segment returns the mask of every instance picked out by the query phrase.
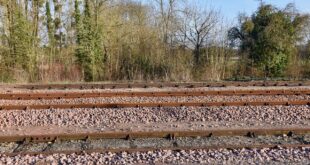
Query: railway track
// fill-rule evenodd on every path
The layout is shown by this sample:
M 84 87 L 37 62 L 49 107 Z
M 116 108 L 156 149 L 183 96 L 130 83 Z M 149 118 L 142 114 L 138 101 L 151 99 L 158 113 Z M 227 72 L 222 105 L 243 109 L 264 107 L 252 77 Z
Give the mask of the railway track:
M 132 108 L 145 107 L 201 107 L 224 106 L 276 106 L 280 105 L 287 106 L 306 105 L 310 105 L 310 100 L 303 100 L 299 101 L 267 101 L 245 102 L 184 102 L 152 103 L 115 103 L 93 104 L 58 104 L 50 105 L 52 104 L 42 105 L 2 105 L 0 106 L 0 110 L 31 110 L 52 109 L 65 109 L 88 108 L 127 108 L 134 107 Z
M 69 154 L 73 153 L 114 152 L 118 153 L 123 151 L 132 152 L 142 152 L 164 150 L 172 150 L 176 151 L 185 150 L 233 149 L 254 148 L 272 148 L 276 147 L 293 148 L 310 147 L 310 127 L 305 126 L 298 128 L 273 128 L 259 129 L 255 128 L 243 129 L 230 129 L 230 127 L 220 130 L 203 127 L 189 127 L 193 130 L 185 130 L 180 128 L 177 130 L 143 132 L 132 129 L 128 132 L 123 131 L 106 132 L 47 134 L 24 134 L 14 135 L 7 133 L 0 133 L 0 154 L 11 155 L 36 155 L 41 154 L 48 155 L 58 153 L 62 153 Z M 305 86 L 310 85 L 310 82 L 255 82 L 239 83 L 235 82 L 231 84 L 227 83 L 160 83 L 146 84 L 142 83 L 138 84 L 70 84 L 64 85 L 60 84 L 48 85 L 27 85 L 15 86 L 15 88 L 34 89 L 41 89 L 45 91 L 18 93 L 4 93 L 0 94 L 0 100 L 14 100 L 12 101 L 2 101 L 12 105 L 0 105 L 0 111 L 15 110 L 34 110 L 55 109 L 57 110 L 87 108 L 83 113 L 88 109 L 99 108 L 116 108 L 159 107 L 201 107 L 224 106 L 287 106 L 310 105 L 310 100 L 280 101 L 251 101 L 215 102 L 204 102 L 195 100 L 190 103 L 188 98 L 181 102 L 164 102 L 160 100 L 153 102 L 145 102 L 144 98 L 139 102 L 135 99 L 129 99 L 133 102 L 117 103 L 87 103 L 79 103 L 75 100 L 57 101 L 53 104 L 49 101 L 31 105 L 32 101 L 16 101 L 19 100 L 51 100 L 85 98 L 140 97 L 182 97 L 205 96 L 250 96 L 260 95 L 264 96 L 283 95 L 287 96 L 302 95 L 310 95 L 310 90 L 304 89 L 293 90 L 290 88 L 278 90 L 273 89 L 241 90 L 229 90 L 229 88 L 218 91 L 176 91 L 144 92 L 108 92 L 88 91 L 78 92 L 69 90 L 57 92 L 47 91 L 45 89 L 96 89 L 137 88 L 145 88 L 154 87 L 158 88 L 171 87 L 189 88 L 204 87 L 249 86 Z M 15 122 L 24 121 L 23 113 L 13 112 L 12 120 L 6 123 L 13 126 Z M 89 127 L 100 128 L 99 124 Z M 139 125 L 139 120 L 134 120 L 135 124 Z M 175 123 L 169 121 L 165 126 Z M 37 121 L 32 123 L 34 125 L 41 122 Z M 70 120 L 64 117 L 63 121 Z M 74 109 L 70 114 L 76 113 Z M 4 113 L 7 117 L 12 115 Z M 43 124 L 42 127 L 48 127 Z M 42 113 L 38 110 L 38 114 Z M 19 130 L 15 132 L 23 132 Z
M 78 155 L 88 153 L 88 154 L 97 153 L 120 153 L 125 152 L 129 153 L 142 152 L 156 151 L 161 150 L 182 151 L 199 150 L 215 150 L 228 149 L 232 150 L 243 149 L 256 149 L 277 148 L 288 148 L 292 149 L 301 148 L 309 148 L 310 144 L 260 144 L 258 145 L 224 145 L 200 147 L 168 147 L 154 148 L 150 147 L 138 148 L 120 148 L 114 149 L 116 148 L 104 149 L 106 148 L 99 149 L 77 150 L 72 150 L 50 151 L 41 151 L 33 152 L 35 151 L 19 152 L 15 152 L 11 153 L 11 152 L 0 153 L 0 154 L 8 156 L 25 155 L 42 155 L 63 154 L 76 154 Z
M 135 132 L 101 132 L 89 133 L 67 134 L 61 134 L 39 135 L 27 135 L 5 136 L 0 136 L 0 143 L 11 142 L 30 142 L 34 143 L 43 142 L 62 141 L 75 140 L 105 139 L 125 139 L 150 138 L 167 138 L 171 139 L 179 137 L 208 137 L 231 136 L 248 136 L 252 137 L 257 136 L 264 136 L 271 135 L 275 136 L 282 135 L 292 136 L 293 135 L 301 135 L 310 134 L 310 128 L 274 128 L 258 129 L 252 128 L 254 129 L 227 129 L 215 130 L 181 131 L 165 131 Z
M 0 94 L 0 99 L 7 100 L 30 100 L 39 99 L 37 100 L 44 99 L 64 99 L 85 98 L 108 97 L 171 97 L 206 96 L 214 96 L 218 95 L 231 96 L 235 96 L 258 95 L 310 95 L 310 90 L 226 90 L 224 91 L 200 91 L 202 92 L 194 91 L 184 91 L 186 92 L 181 91 L 153 92 L 94 92 L 82 93 L 78 92 L 56 93 L 18 93 L 12 94 L 8 93 L 4 94 Z
M 16 85 L 3 85 L 3 87 L 9 87 L 23 89 L 78 89 L 106 89 L 129 88 L 148 88 L 155 87 L 153 88 L 174 87 L 186 88 L 209 87 L 217 87 L 238 86 L 242 87 L 249 86 L 308 86 L 310 85 L 310 81 L 293 81 L 295 82 L 287 81 L 262 81 L 240 82 L 236 82 L 232 81 L 234 82 L 220 82 L 198 83 L 130 83 L 124 84 L 126 83 L 110 84 L 103 83 L 81 84 L 38 84 Z
M 141 152 L 159 150 L 187 150 L 210 149 L 230 149 L 253 148 L 261 148 L 284 147 L 292 148 L 303 147 L 310 147 L 309 143 L 305 141 L 296 141 L 293 143 L 278 143 L 281 141 L 273 142 L 255 142 L 255 138 L 260 138 L 265 135 L 267 139 L 273 136 L 283 136 L 288 138 L 297 139 L 310 134 L 310 128 L 271 128 L 267 129 L 236 129 L 214 130 L 186 131 L 168 131 L 146 132 L 104 132 L 94 133 L 72 134 L 31 135 L 7 136 L 0 136 L 0 143 L 16 143 L 15 148 L 13 149 L 2 149 L 0 144 L 0 151 L 11 150 L 11 152 L 5 152 L 6 155 L 29 154 L 42 154 L 65 153 L 98 152 L 121 152 L 125 151 L 130 152 Z M 209 144 L 193 146 L 190 144 L 182 144 L 182 140 L 195 141 L 199 141 L 203 142 L 207 141 L 211 141 L 217 138 L 232 138 L 232 141 L 234 137 L 253 139 L 254 143 L 250 144 L 246 143 L 242 144 L 233 144 L 225 143 L 220 145 L 218 144 Z M 67 146 L 63 148 L 58 146 Z

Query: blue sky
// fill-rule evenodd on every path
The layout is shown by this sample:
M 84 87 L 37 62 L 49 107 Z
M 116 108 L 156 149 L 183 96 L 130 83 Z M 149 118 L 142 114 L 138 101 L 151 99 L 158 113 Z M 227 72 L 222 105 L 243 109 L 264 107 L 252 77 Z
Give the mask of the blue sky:
M 232 21 L 237 19 L 237 17 L 240 12 L 244 12 L 250 15 L 256 10 L 260 2 L 256 0 L 197 0 L 197 2 L 201 3 L 201 5 L 211 6 L 215 8 L 220 10 L 223 15 L 223 16 Z M 296 6 L 299 11 L 305 13 L 310 13 L 310 0 L 264 0 L 264 2 L 268 4 L 272 4 L 280 8 L 284 8 L 288 3 L 295 3 Z
M 197 5 L 203 7 L 203 6 L 210 7 L 210 6 L 216 9 L 219 9 L 224 17 L 225 18 L 229 20 L 227 21 L 236 21 L 239 14 L 240 13 L 246 13 L 250 15 L 254 12 L 255 12 L 260 3 L 260 1 L 256 0 L 187 0 L 188 2 L 197 3 L 194 5 Z M 310 0 L 262 0 L 266 3 L 275 5 L 276 7 L 283 8 L 289 3 L 295 3 L 296 6 L 299 11 L 303 13 L 310 13 Z M 152 2 L 155 0 L 141 0 L 139 1 L 146 2 Z

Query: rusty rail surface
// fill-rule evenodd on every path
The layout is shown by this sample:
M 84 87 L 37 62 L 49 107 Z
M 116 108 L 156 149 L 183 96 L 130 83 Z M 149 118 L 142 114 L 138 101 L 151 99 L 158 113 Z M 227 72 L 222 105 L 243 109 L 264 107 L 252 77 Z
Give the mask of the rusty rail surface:
M 127 88 L 146 88 L 153 87 L 157 88 L 170 87 L 196 88 L 197 87 L 216 87 L 239 86 L 308 86 L 310 85 L 310 81 L 261 81 L 241 82 L 237 82 L 233 81 L 231 82 L 227 81 L 225 82 L 210 82 L 202 83 L 204 82 L 198 83 L 119 83 L 111 84 L 101 83 L 73 84 L 36 84 L 14 85 L 1 85 L 4 87 L 9 87 L 25 89 L 106 89 Z
M 92 104 L 58 104 L 50 105 L 52 104 L 42 105 L 2 105 L 0 106 L 0 110 L 32 110 L 53 109 L 64 109 L 87 108 L 127 108 L 132 107 L 136 108 L 141 107 L 191 107 L 200 107 L 223 106 L 273 106 L 282 105 L 287 106 L 306 105 L 310 105 L 310 100 L 302 100 L 300 101 L 268 101 L 246 102 L 180 102 L 158 103 L 114 103 Z
M 249 137 L 258 136 L 265 136 L 270 135 L 274 136 L 281 135 L 286 135 L 290 136 L 295 135 L 301 135 L 310 134 L 310 128 L 277 128 L 255 129 L 213 129 L 209 130 L 187 131 L 161 131 L 139 132 L 101 132 L 87 133 L 65 134 L 57 134 L 35 135 L 11 135 L 7 136 L 1 135 L 0 140 L 1 143 L 12 142 L 27 142 L 36 143 L 58 141 L 79 140 L 102 139 L 126 139 L 149 138 L 171 138 L 171 139 L 179 137 L 204 137 L 235 136 L 251 136 Z
M 85 98 L 108 97 L 170 97 L 175 96 L 173 97 L 192 96 L 202 96 L 217 95 L 234 96 L 257 95 L 310 95 L 310 89 L 308 90 L 236 90 L 214 91 L 179 91 L 175 92 L 171 91 L 159 92 L 95 92 L 81 93 L 77 92 L 59 93 L 17 93 L 13 94 L 9 93 L 4 94 L 0 94 L 0 99 L 7 100 L 22 100 L 45 99 L 62 99 Z

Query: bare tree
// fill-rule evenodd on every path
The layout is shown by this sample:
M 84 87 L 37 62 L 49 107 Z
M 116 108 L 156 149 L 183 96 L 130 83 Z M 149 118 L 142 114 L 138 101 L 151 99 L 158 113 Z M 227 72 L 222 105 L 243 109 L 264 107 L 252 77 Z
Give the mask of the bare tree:
M 170 43 L 171 45 L 173 37 L 175 33 L 175 29 L 174 26 L 176 23 L 176 17 L 177 13 L 179 10 L 178 5 L 185 0 L 155 0 L 155 5 L 158 13 L 159 27 L 160 28 L 162 41 L 167 44 Z
M 98 27 L 98 22 L 100 14 L 101 13 L 103 9 L 102 9 L 105 3 L 111 0 L 93 0 L 95 1 L 90 1 L 93 3 L 94 9 L 95 25 L 97 29 Z
M 178 39 L 182 42 L 185 43 L 187 47 L 188 47 L 195 50 L 193 51 L 195 64 L 199 64 L 201 53 L 201 49 L 206 46 L 207 46 L 208 42 L 208 39 L 210 39 L 212 31 L 216 26 L 219 21 L 219 12 L 213 9 L 199 9 L 195 7 L 191 8 L 188 8 L 183 11 L 181 15 L 182 22 L 179 25 Z
M 307 24 L 306 24 L 304 32 L 305 34 L 304 33 L 307 42 L 310 42 L 310 19 L 308 19 Z

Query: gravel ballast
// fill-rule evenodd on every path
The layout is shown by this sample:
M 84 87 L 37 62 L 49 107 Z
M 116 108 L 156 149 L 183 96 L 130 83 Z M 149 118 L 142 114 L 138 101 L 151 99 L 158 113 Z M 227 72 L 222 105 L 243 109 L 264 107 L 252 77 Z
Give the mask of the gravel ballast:
M 300 148 L 290 149 L 280 148 L 270 149 L 267 148 L 263 149 L 247 149 L 229 150 L 225 149 L 219 150 L 206 150 L 174 151 L 169 150 L 127 153 L 128 152 L 115 153 L 107 152 L 109 153 L 73 154 L 61 154 L 29 156 L 30 155 L 22 156 L 18 155 L 13 157 L 2 155 L 0 155 L 0 164 L 72 164 L 87 164 L 91 165 L 96 164 L 308 164 L 310 160 L 310 148 Z
M 254 106 L 236 107 L 230 106 L 228 107 L 179 107 L 175 108 L 171 107 L 151 108 L 132 108 L 110 109 L 68 109 L 60 110 L 54 109 L 17 111 L 1 111 L 0 116 L 0 127 L 12 127 L 17 126 L 21 127 L 26 126 L 51 126 L 51 125 L 63 127 L 73 126 L 87 128 L 99 127 L 100 128 L 113 128 L 118 124 L 124 124 L 128 125 L 133 124 L 150 124 L 154 123 L 154 125 L 162 123 L 167 124 L 193 122 L 204 122 L 202 123 L 216 122 L 222 125 L 226 122 L 251 123 L 269 123 L 274 125 L 281 124 L 287 125 L 298 124 L 304 126 L 310 123 L 310 106 Z
M 310 128 L 310 105 L 303 105 L 301 106 L 240 106 L 212 107 L 161 107 L 147 108 L 143 107 L 137 108 L 104 108 L 68 109 L 20 110 L 0 111 L 0 135 L 31 134 L 57 133 L 62 132 L 69 133 L 93 131 L 145 131 L 149 130 L 153 131 L 164 130 L 197 130 L 227 128 L 236 128 L 299 127 Z M 304 164 L 310 162 L 310 148 L 293 148 L 289 149 L 283 148 L 266 149 L 250 149 L 230 150 L 226 149 L 212 150 L 172 151 L 170 150 L 128 153 L 126 152 L 118 153 L 66 154 L 39 155 L 35 156 L 26 155 L 8 156 L 0 155 L 0 164 L 196 164 L 200 163 L 211 164 Z M 246 101 L 281 101 L 310 100 L 310 96 L 304 95 L 255 96 L 226 96 L 172 97 L 125 97 L 103 98 L 89 98 L 42 100 L 0 100 L 0 105 L 34 105 L 51 104 L 116 103 L 145 102 L 223 102 Z M 20 93 L 24 92 L 35 93 L 51 93 L 60 92 L 64 93 L 77 92 L 107 92 L 158 91 L 199 91 L 222 90 L 238 90 L 293 89 L 297 90 L 310 89 L 310 87 L 227 87 L 223 88 L 150 88 L 144 89 L 140 88 L 130 89 L 109 89 L 101 90 L 97 89 L 89 90 L 33 90 L 1 89 L 0 93 Z M 194 141 L 192 144 L 199 146 L 200 141 Z M 20 152 L 28 149 L 26 148 L 19 148 Z M 181 140 L 179 143 L 190 144 Z M 215 143 L 221 144 L 221 142 L 214 140 Z M 47 146 L 36 146 L 43 148 Z M 17 147 L 12 144 L 12 148 Z

